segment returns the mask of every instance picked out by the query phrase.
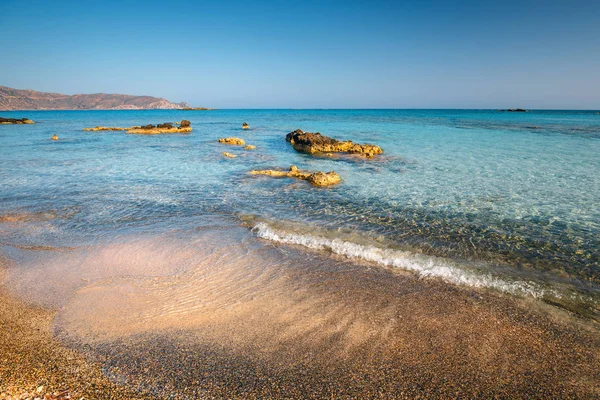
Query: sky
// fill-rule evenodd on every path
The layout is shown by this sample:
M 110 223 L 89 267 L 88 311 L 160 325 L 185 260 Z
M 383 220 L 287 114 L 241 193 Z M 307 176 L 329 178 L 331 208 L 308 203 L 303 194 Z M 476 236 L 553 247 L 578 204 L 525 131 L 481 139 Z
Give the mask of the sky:
M 0 0 L 0 86 L 70 94 L 83 93 L 119 93 L 162 97 L 175 102 L 186 101 L 193 106 L 220 108 L 507 108 L 600 109 L 600 3 L 596 0 L 449 1 L 445 0 L 402 1 L 294 1 L 130 1 Z

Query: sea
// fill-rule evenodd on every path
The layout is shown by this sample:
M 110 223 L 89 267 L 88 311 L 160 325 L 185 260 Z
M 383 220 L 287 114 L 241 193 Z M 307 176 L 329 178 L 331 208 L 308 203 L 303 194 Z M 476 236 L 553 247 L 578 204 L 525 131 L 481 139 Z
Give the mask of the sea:
M 312 274 L 330 264 L 352 272 L 380 269 L 446 285 L 522 299 L 552 307 L 584 320 L 600 322 L 600 113 L 595 111 L 405 110 L 267 110 L 3 111 L 2 117 L 33 119 L 36 125 L 0 125 L 0 252 L 14 263 L 5 281 L 13 291 L 29 301 L 59 310 L 55 325 L 56 332 L 89 343 L 152 327 L 187 327 L 188 317 L 211 309 L 227 310 L 269 293 L 284 300 L 290 290 L 297 295 L 303 290 L 298 270 Z M 338 139 L 380 145 L 384 154 L 370 158 L 348 155 L 309 155 L 295 151 L 284 136 L 297 128 Z M 292 164 L 302 170 L 338 172 L 342 182 L 332 187 L 316 187 L 306 181 L 249 174 L 254 169 L 288 169 Z M 185 120 L 190 120 L 193 131 L 188 134 L 138 135 L 117 131 L 83 131 L 85 127 L 145 125 Z M 252 150 L 217 143 L 222 137 L 238 137 L 257 148 Z M 224 150 L 238 156 L 226 159 Z M 251 129 L 240 129 L 245 121 Z

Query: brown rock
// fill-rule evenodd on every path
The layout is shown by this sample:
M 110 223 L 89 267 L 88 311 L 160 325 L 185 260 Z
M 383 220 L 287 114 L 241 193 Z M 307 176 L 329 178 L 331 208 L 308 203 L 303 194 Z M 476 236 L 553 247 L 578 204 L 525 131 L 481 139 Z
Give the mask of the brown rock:
M 247 145 L 243 148 L 246 150 L 252 150 L 256 149 L 256 146 L 252 145 Z
M 130 130 L 136 128 L 140 128 L 138 127 L 127 127 L 129 128 L 121 127 L 111 127 L 97 126 L 93 128 L 84 128 L 83 131 L 113 131 Z
M 242 125 L 242 129 L 249 129 L 249 126 L 245 121 Z
M 55 133 L 51 138 L 51 140 L 59 140 L 59 138 Z
M 119 131 L 123 130 L 130 134 L 149 134 L 172 133 L 188 133 L 192 131 L 192 129 L 189 121 L 183 120 L 178 128 L 171 123 L 166 123 L 154 125 L 150 124 L 142 126 L 124 127 L 111 127 L 97 126 L 93 128 L 84 128 L 83 131 Z
M 148 134 L 153 135 L 151 134 L 174 133 L 188 133 L 192 131 L 192 127 L 186 127 L 182 128 L 178 127 L 156 127 L 149 125 L 151 126 L 139 127 L 134 127 L 129 129 L 126 133 L 131 134 Z M 161 125 L 166 125 L 165 123 Z
M 319 186 L 328 186 L 333 185 L 339 183 L 341 179 L 339 175 L 332 171 L 327 173 L 321 172 L 316 172 L 308 176 L 307 181 L 314 185 Z
M 219 144 L 220 143 L 232 145 L 244 145 L 245 143 L 246 142 L 242 139 L 233 137 L 228 137 L 230 138 L 222 138 L 218 139 Z
M 35 122 L 29 119 L 25 118 L 20 119 L 8 118 L 1 118 L 0 116 L 0 124 L 34 124 Z
M 295 150 L 311 154 L 320 153 L 327 153 L 340 152 L 354 154 L 360 154 L 368 157 L 372 157 L 383 152 L 379 146 L 368 144 L 358 144 L 351 141 L 340 141 L 324 136 L 319 133 L 314 133 L 304 132 L 300 129 L 286 134 L 286 141 L 291 143 Z
M 307 181 L 316 186 L 327 186 L 339 183 L 341 179 L 339 175 L 332 171 L 327 173 L 321 172 L 302 171 L 292 164 L 288 171 L 276 170 L 254 170 L 250 171 L 250 174 L 257 175 L 265 175 L 273 177 L 287 177 L 296 178 Z

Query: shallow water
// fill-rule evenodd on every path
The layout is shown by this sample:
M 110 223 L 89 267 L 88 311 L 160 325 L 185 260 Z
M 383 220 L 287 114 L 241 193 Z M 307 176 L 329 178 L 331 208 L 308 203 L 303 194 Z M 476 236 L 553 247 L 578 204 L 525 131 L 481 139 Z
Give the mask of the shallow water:
M 0 225 L 1 242 L 14 252 L 14 246 L 45 246 L 68 247 L 118 241 L 117 237 L 154 236 L 173 230 L 194 230 L 206 216 L 217 216 L 235 226 L 242 220 L 251 228 L 259 223 L 282 232 L 293 222 L 298 229 L 283 233 L 323 236 L 384 251 L 404 251 L 416 263 L 436 263 L 453 267 L 433 276 L 449 275 L 448 282 L 480 286 L 543 298 L 591 316 L 598 315 L 600 264 L 600 117 L 593 112 L 567 111 L 542 111 L 507 113 L 494 111 L 390 110 L 221 110 L 200 112 L 154 111 L 51 111 L 5 112 L 8 117 L 26 115 L 38 124 L 1 126 L 2 150 L 0 154 L 0 204 L 6 221 Z M 381 145 L 385 155 L 373 160 L 343 157 L 312 157 L 295 152 L 282 137 L 295 128 Z M 308 170 L 338 171 L 344 181 L 334 188 L 321 189 L 291 180 L 246 175 L 252 168 L 287 168 L 291 163 Z M 114 132 L 83 132 L 81 128 L 99 125 L 120 126 L 183 120 L 190 120 L 195 131 L 188 135 L 140 136 Z M 221 145 L 216 138 L 235 135 L 258 147 L 255 151 Z M 224 149 L 239 155 L 236 160 L 222 158 Z M 23 214 L 38 215 L 20 222 L 9 220 Z M 252 130 L 240 130 L 243 121 L 249 122 Z M 55 133 L 61 138 L 58 142 L 47 140 Z
M 535 111 L 526 113 L 448 110 L 252 110 L 154 111 L 51 111 L 3 112 L 3 117 L 31 117 L 37 125 L 0 125 L 0 251 L 14 261 L 5 283 L 25 299 L 60 310 L 54 324 L 57 337 L 102 362 L 109 377 L 144 391 L 175 398 L 192 398 L 204 394 L 226 397 L 269 396 L 322 397 L 331 394 L 368 396 L 399 391 L 395 382 L 408 376 L 415 394 L 423 387 L 452 395 L 448 379 L 458 383 L 467 375 L 475 387 L 505 380 L 510 388 L 526 386 L 501 368 L 507 361 L 515 371 L 531 372 L 531 364 L 562 357 L 563 366 L 584 365 L 577 385 L 593 390 L 555 393 L 596 393 L 593 384 L 595 339 L 564 339 L 581 348 L 568 355 L 559 352 L 562 341 L 529 324 L 529 317 L 498 318 L 495 308 L 511 317 L 521 314 L 499 300 L 488 304 L 476 293 L 490 291 L 493 299 L 518 297 L 535 308 L 546 303 L 596 322 L 600 318 L 600 116 L 592 112 Z M 297 153 L 284 139 L 286 133 L 298 128 L 338 138 L 381 145 L 385 154 L 370 160 L 357 157 L 316 157 Z M 251 169 L 288 168 L 292 163 L 302 169 L 339 172 L 343 181 L 335 187 L 317 188 L 303 181 L 248 175 Z M 184 120 L 192 121 L 192 134 L 144 136 L 113 132 L 83 132 L 83 127 L 136 125 Z M 543 370 L 534 373 L 536 385 L 572 385 L 574 381 Z M 237 136 L 258 147 L 254 151 L 218 144 L 218 137 Z M 528 355 L 532 343 L 542 336 L 558 345 Z M 239 155 L 234 160 L 221 157 L 224 150 Z M 423 375 L 424 369 L 443 371 L 434 376 Z M 491 385 L 491 394 L 511 394 Z M 245 120 L 253 129 L 240 130 Z M 499 344 L 511 336 L 507 349 Z

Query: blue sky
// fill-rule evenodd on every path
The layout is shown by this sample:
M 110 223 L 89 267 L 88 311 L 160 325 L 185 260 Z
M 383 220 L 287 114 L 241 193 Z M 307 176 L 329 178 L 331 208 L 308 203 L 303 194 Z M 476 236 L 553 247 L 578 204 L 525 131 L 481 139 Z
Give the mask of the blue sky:
M 186 101 L 195 106 L 223 108 L 506 108 L 510 107 L 600 109 L 600 6 L 597 1 L 429 1 L 222 1 L 58 1 L 0 0 L 0 85 L 61 93 L 123 93 L 164 97 L 172 101 Z

